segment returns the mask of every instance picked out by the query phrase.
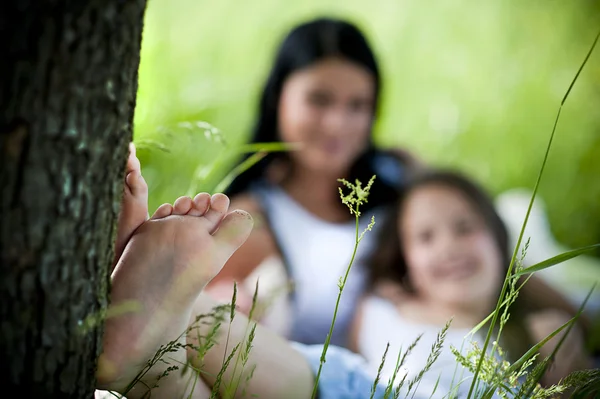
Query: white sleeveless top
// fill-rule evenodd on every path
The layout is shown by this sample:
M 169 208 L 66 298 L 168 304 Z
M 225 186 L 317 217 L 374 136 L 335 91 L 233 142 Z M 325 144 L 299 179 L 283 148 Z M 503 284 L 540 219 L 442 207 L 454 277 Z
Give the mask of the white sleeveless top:
M 292 318 L 289 339 L 306 344 L 324 344 L 330 328 L 339 291 L 338 284 L 345 274 L 353 252 L 356 235 L 355 220 L 344 223 L 331 223 L 318 218 L 301 206 L 282 189 L 277 186 L 262 184 L 253 188 L 252 192 L 258 196 L 269 221 L 270 228 L 277 240 L 286 262 L 289 274 L 294 286 L 292 294 Z M 364 257 L 371 253 L 376 239 L 376 227 L 371 231 L 366 233 L 361 241 L 341 298 L 331 343 L 340 346 L 347 346 L 347 336 L 349 328 L 355 314 L 358 298 L 362 295 L 366 280 Z M 363 213 L 359 221 L 359 235 L 370 222 L 371 214 Z M 376 222 L 382 223 L 377 217 L 384 212 L 376 212 Z
M 381 374 L 381 383 L 386 384 L 393 375 L 399 352 L 404 353 L 421 333 L 421 338 L 416 346 L 406 358 L 403 366 L 396 376 L 396 383 L 400 382 L 406 373 L 406 378 L 403 389 L 407 389 L 407 383 L 417 375 L 425 366 L 434 344 L 443 326 L 422 324 L 410 321 L 402 317 L 395 306 L 387 300 L 374 296 L 370 296 L 365 299 L 362 311 L 362 323 L 359 331 L 358 342 L 358 352 L 365 357 L 369 365 L 370 371 L 376 373 L 381 364 L 383 355 L 389 342 L 389 347 L 384 365 Z M 458 398 L 466 398 L 472 381 L 473 374 L 467 369 L 458 364 L 455 356 L 450 350 L 451 345 L 459 350 L 463 355 L 471 350 L 471 341 L 476 340 L 481 346 L 484 341 L 479 333 L 472 337 L 468 336 L 471 329 L 449 328 L 439 356 L 427 373 L 425 373 L 416 391 L 415 398 L 441 398 L 452 390 L 456 390 Z M 436 394 L 430 396 L 435 389 Z

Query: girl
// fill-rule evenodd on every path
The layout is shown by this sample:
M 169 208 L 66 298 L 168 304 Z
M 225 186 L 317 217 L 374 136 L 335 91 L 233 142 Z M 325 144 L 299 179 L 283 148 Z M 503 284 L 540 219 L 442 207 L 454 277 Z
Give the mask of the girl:
M 507 232 L 490 199 L 476 184 L 457 173 L 442 171 L 431 171 L 420 175 L 410 183 L 395 210 L 395 214 L 381 230 L 381 240 L 370 265 L 370 283 L 371 293 L 362 300 L 353 328 L 351 347 L 366 358 L 372 369 L 379 367 L 387 342 L 390 346 L 383 372 L 384 382 L 394 373 L 398 351 L 405 350 L 422 334 L 421 340 L 406 359 L 397 381 L 406 376 L 406 381 L 410 381 L 424 368 L 437 336 L 448 321 L 452 319 L 439 357 L 427 373 L 417 389 L 424 394 L 432 392 L 436 384 L 440 397 L 456 388 L 460 397 L 468 391 L 472 375 L 461 367 L 456 368 L 457 360 L 449 346 L 453 346 L 464 354 L 472 349 L 471 340 L 483 345 L 486 327 L 471 337 L 470 331 L 494 310 L 510 260 Z M 535 343 L 539 341 L 572 317 L 564 311 L 547 309 L 530 301 L 526 285 L 511 308 L 511 317 L 504 331 L 502 344 L 508 351 L 509 359 L 514 361 Z M 545 377 L 545 383 L 555 383 L 571 371 L 590 365 L 584 352 L 581 332 L 573 328 L 558 356 L 555 367 Z M 544 346 L 542 355 L 548 355 L 554 347 L 551 343 Z M 390 296 L 390 282 L 398 289 Z M 377 291 L 386 293 L 377 296 Z

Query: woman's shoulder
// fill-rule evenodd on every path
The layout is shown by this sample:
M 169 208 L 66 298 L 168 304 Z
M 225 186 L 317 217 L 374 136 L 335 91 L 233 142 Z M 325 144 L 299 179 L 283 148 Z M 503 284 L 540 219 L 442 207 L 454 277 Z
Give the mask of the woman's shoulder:
M 369 166 L 374 174 L 377 175 L 378 179 L 385 183 L 384 186 L 391 187 L 395 190 L 400 189 L 414 176 L 426 168 L 426 163 L 422 160 L 418 158 L 409 151 L 405 149 L 396 147 L 388 147 L 384 148 L 377 148 L 371 153 Z M 382 203 L 388 204 L 389 193 L 386 193 Z
M 381 147 L 375 151 L 380 155 L 394 160 L 401 165 L 406 169 L 410 171 L 416 171 L 427 167 L 427 163 L 413 152 L 408 149 L 397 146 L 391 146 L 387 147 Z

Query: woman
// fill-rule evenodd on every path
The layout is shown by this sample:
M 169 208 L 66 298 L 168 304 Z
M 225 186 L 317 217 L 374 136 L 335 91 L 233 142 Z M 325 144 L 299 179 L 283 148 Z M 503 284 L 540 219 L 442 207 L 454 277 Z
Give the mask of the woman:
M 267 296 L 264 281 L 274 276 L 280 287 L 288 278 L 293 284 L 289 305 L 262 320 L 295 341 L 311 344 L 324 342 L 330 327 L 338 292 L 338 280 L 344 275 L 353 251 L 356 231 L 354 219 L 340 199 L 338 178 L 344 178 L 352 182 L 357 179 L 364 184 L 375 174 L 376 178 L 361 218 L 364 228 L 374 214 L 378 221 L 388 204 L 394 201 L 405 177 L 416 164 L 408 155 L 398 151 L 377 150 L 373 142 L 372 129 L 377 113 L 381 88 L 381 78 L 377 62 L 368 42 L 357 27 L 348 22 L 333 19 L 321 18 L 300 25 L 291 31 L 280 46 L 260 100 L 258 118 L 251 142 L 279 142 L 299 144 L 300 150 L 284 153 L 270 154 L 234 180 L 225 193 L 231 198 L 232 206 L 249 211 L 258 223 L 246 243 L 237 251 L 211 285 L 208 292 L 224 300 L 231 300 L 232 280 L 248 283 L 238 287 L 237 304 L 248 313 L 256 276 L 262 279 L 258 298 Z M 370 251 L 372 238 L 369 232 L 360 243 L 358 254 L 342 296 L 332 343 L 345 345 L 347 331 L 357 299 L 362 293 L 364 278 L 362 262 Z

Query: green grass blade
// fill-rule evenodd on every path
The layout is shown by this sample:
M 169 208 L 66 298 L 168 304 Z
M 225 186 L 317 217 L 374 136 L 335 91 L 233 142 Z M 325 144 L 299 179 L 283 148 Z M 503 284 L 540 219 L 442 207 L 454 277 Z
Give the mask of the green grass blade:
M 483 327 L 494 315 L 493 311 L 484 319 L 470 331 L 468 335 L 473 335 Z M 529 277 L 515 290 L 518 292 L 522 289 L 525 284 L 529 281 Z M 510 298 L 506 298 L 500 305 L 500 308 L 508 304 Z M 513 278 L 517 275 L 516 272 L 513 276 Z
M 600 31 L 599 31 L 596 36 L 594 41 L 589 50 L 577 73 L 576 74 L 570 85 L 561 102 L 561 105 L 564 105 L 565 102 L 575 83 L 583 69 L 590 57 L 593 52 L 596 45 L 600 37 Z
M 515 372 L 522 366 L 522 364 L 536 354 L 542 346 L 546 344 L 548 341 L 558 334 L 563 330 L 574 323 L 578 319 L 579 313 L 557 329 L 548 335 L 541 341 L 537 344 L 531 348 L 518 360 L 510 366 L 506 372 L 507 375 L 513 374 Z
M 553 350 L 548 359 L 548 362 L 544 363 L 542 371 L 542 376 L 546 372 L 549 362 L 553 361 L 556 354 L 564 342 L 567 336 L 570 332 L 575 322 L 570 323 L 565 333 L 561 338 Z M 586 297 L 580 306 L 576 315 L 572 320 L 576 320 L 582 314 L 587 303 L 591 295 L 594 290 L 596 284 L 594 284 L 588 293 Z M 530 386 L 528 391 L 525 397 L 529 397 L 533 392 L 534 386 Z
M 297 150 L 301 148 L 301 144 L 297 143 L 270 142 L 269 142 L 264 143 L 253 143 L 243 144 L 236 147 L 231 150 L 237 154 L 251 153 L 262 152 L 284 152 Z
M 545 260 L 534 265 L 521 270 L 515 273 L 515 276 L 518 276 L 535 272 L 551 267 L 576 257 L 581 255 L 585 253 L 600 247 L 600 243 L 565 252 Z
M 514 263 L 523 238 L 524 233 L 527 223 L 545 168 L 560 117 L 563 106 L 571 90 L 592 53 L 595 48 L 600 36 L 599 32 L 584 59 L 564 96 L 558 109 L 552 130 L 549 139 L 540 169 L 520 232 L 518 237 L 507 273 L 507 276 L 511 276 Z M 494 328 L 500 312 L 500 302 L 504 299 L 508 285 L 509 278 L 507 277 L 504 282 L 502 287 L 500 296 L 489 327 L 482 350 L 481 356 L 478 362 L 468 394 L 467 399 L 471 398 L 478 381 L 478 377 Z
M 268 152 L 261 152 L 253 154 L 236 167 L 223 178 L 216 186 L 213 192 L 217 193 L 225 191 L 226 189 L 236 177 L 242 173 L 247 170 L 266 156 Z
M 440 380 L 441 376 L 441 372 L 440 375 L 439 374 L 435 384 L 431 394 L 429 398 L 430 399 L 432 399 L 437 390 Z
M 569 387 L 573 387 L 575 389 L 569 399 L 587 399 L 592 398 L 594 393 L 597 395 L 600 391 L 600 368 L 596 368 L 597 369 L 579 370 L 575 371 L 568 375 L 564 380 L 564 384 Z
M 484 319 L 470 331 L 468 335 L 473 335 L 478 331 L 494 316 L 494 312 L 492 312 Z M 508 299 L 506 299 L 502 302 L 501 307 L 508 303 Z
M 299 144 L 295 143 L 288 144 L 279 142 L 274 142 L 270 143 L 258 143 L 244 144 L 231 149 L 228 154 L 229 156 L 237 154 L 254 153 L 238 165 L 225 176 L 216 186 L 212 192 L 223 192 L 236 177 L 247 170 L 262 159 L 269 153 L 274 152 L 285 152 L 299 149 L 301 147 Z
M 389 348 L 389 341 L 386 346 L 386 348 L 382 357 L 382 360 L 378 369 L 378 371 L 372 387 L 370 398 L 370 399 L 374 399 L 378 383 L 379 383 L 381 377 L 381 373 L 384 366 Z
M 146 139 L 141 139 L 134 142 L 137 150 L 146 150 L 150 151 L 157 150 L 167 153 L 170 153 L 171 151 L 166 145 L 156 140 Z

